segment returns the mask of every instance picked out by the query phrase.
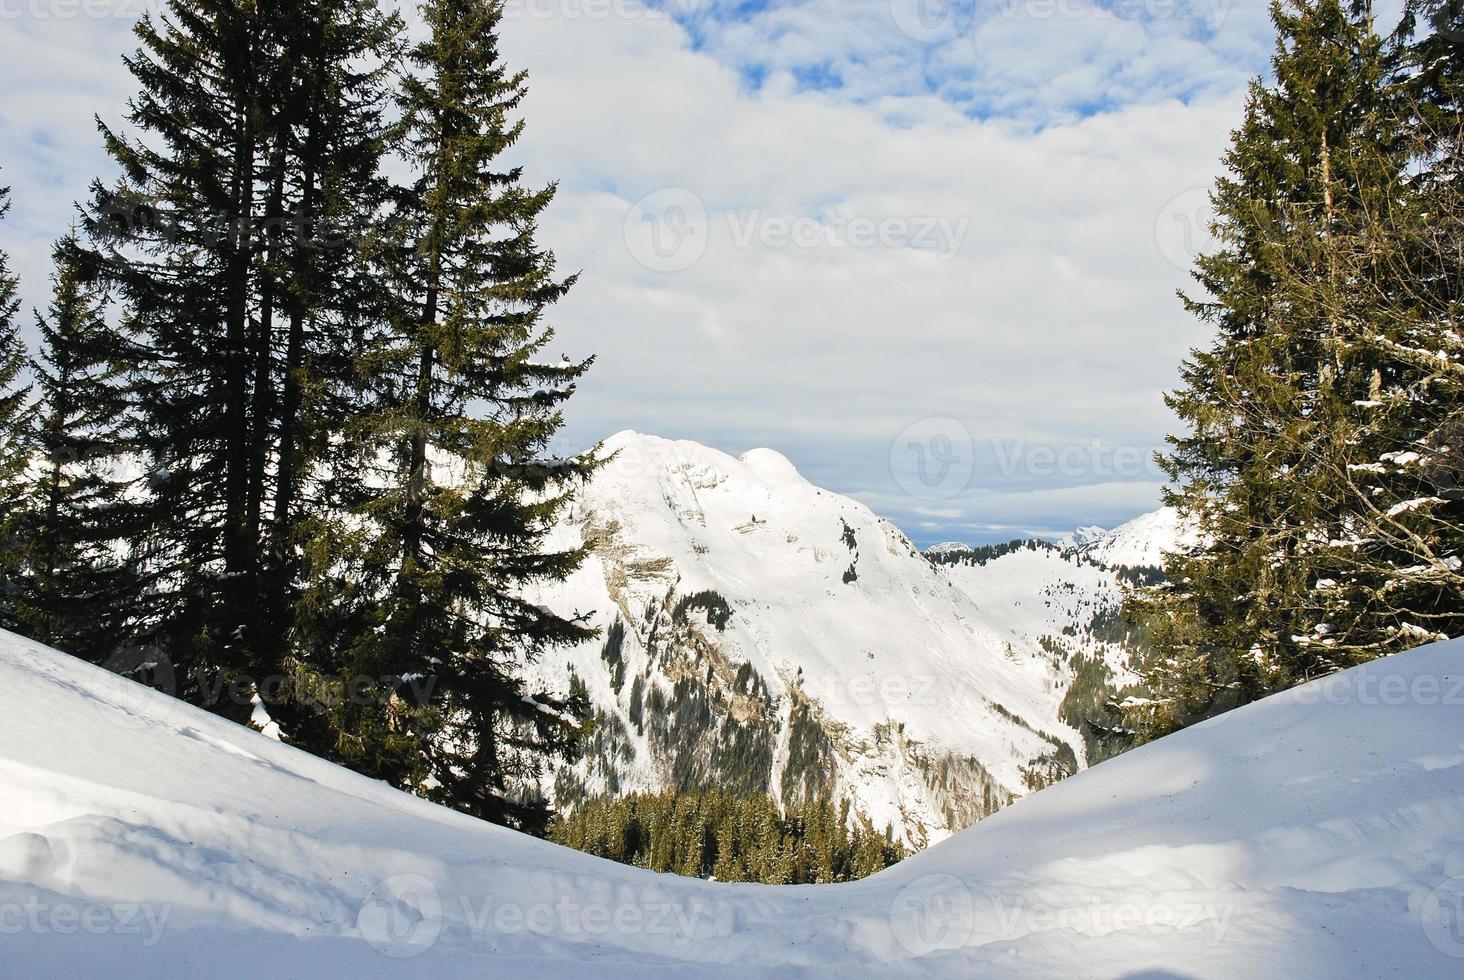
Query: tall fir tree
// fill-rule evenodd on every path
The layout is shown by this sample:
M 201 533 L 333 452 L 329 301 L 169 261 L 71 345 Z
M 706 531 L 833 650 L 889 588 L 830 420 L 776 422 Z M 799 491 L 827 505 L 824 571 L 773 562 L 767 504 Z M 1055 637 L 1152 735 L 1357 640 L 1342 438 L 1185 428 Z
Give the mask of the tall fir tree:
M 1334 506 L 1349 514 L 1353 539 L 1332 553 L 1336 569 L 1327 590 L 1339 613 L 1329 637 L 1372 656 L 1464 633 L 1464 338 L 1464 76 L 1464 8 L 1452 2 L 1425 4 L 1423 19 L 1408 12 L 1394 38 L 1392 90 L 1407 163 L 1386 207 L 1373 208 L 1372 221 L 1359 233 L 1335 236 L 1326 243 L 1329 262 L 1343 271 L 1341 284 L 1312 287 L 1310 297 L 1350 322 L 1351 353 L 1372 369 L 1353 401 L 1356 416 L 1334 470 L 1338 477 Z
M 22 623 L 28 635 L 92 662 L 106 662 L 117 651 L 117 638 L 131 634 L 130 601 L 138 586 L 123 538 L 132 524 L 128 499 L 130 481 L 118 461 L 118 446 L 123 443 L 128 398 L 122 384 L 123 361 L 132 351 L 115 347 L 117 336 L 106 324 L 107 297 L 78 273 L 79 243 L 73 231 L 54 248 L 53 298 L 45 315 L 35 314 L 40 346 L 33 370 L 40 395 L 33 474 L 28 482 L 24 570 L 20 600 Z
M 26 378 L 26 350 L 19 334 L 19 282 L 10 270 L 8 256 L 0 250 L 0 627 L 15 629 L 18 625 L 15 598 L 18 587 L 16 579 L 22 560 L 24 541 L 20 526 L 23 515 L 23 483 L 32 447 L 34 411 Z M 0 221 L 7 215 L 11 205 L 9 187 L 0 187 Z
M 267 82 L 277 76 L 280 46 L 269 25 L 279 5 L 173 0 L 158 18 L 144 17 L 134 29 L 141 46 L 123 61 L 139 86 L 126 116 L 136 135 L 127 135 L 99 122 L 106 149 L 123 175 L 113 188 L 97 182 L 82 225 L 96 248 L 91 257 L 96 273 L 123 305 L 122 332 L 137 353 L 128 375 L 131 398 L 127 452 L 145 472 L 145 496 L 129 540 L 145 570 L 144 587 L 135 598 L 142 619 L 136 642 L 154 647 L 177 668 L 182 696 L 205 703 L 219 690 L 258 672 L 259 664 L 248 652 L 259 574 L 247 514 L 251 434 L 251 305 L 258 295 L 258 175 L 271 109 Z
M 1417 358 L 1418 329 L 1435 314 L 1409 301 L 1415 271 L 1407 243 L 1424 214 L 1406 180 L 1412 149 L 1384 47 L 1366 10 L 1351 15 L 1335 0 L 1273 5 L 1278 37 L 1273 86 L 1256 81 L 1213 198 L 1220 249 L 1197 260 L 1195 277 L 1208 295 L 1185 306 L 1218 330 L 1214 343 L 1185 362 L 1181 386 L 1167 401 L 1189 428 L 1163 460 L 1175 487 L 1166 496 L 1201 532 L 1200 545 L 1167 561 L 1169 583 L 1139 592 L 1130 605 L 1154 640 L 1143 671 L 1150 695 L 1128 700 L 1128 719 L 1146 736 L 1158 735 L 1306 680 L 1406 647 L 1460 625 L 1458 602 L 1425 583 L 1413 566 L 1447 569 L 1458 542 L 1436 553 L 1416 535 L 1448 538 L 1411 497 L 1393 496 L 1364 479 L 1410 450 L 1431 424 L 1414 401 L 1421 392 L 1443 396 L 1436 377 L 1452 370 Z
M 545 549 L 545 536 L 575 482 L 595 465 L 591 457 L 550 458 L 550 441 L 562 424 L 561 407 L 589 363 L 539 359 L 552 334 L 543 317 L 574 281 L 555 277 L 553 256 L 535 243 L 537 218 L 553 198 L 554 188 L 526 189 L 520 169 L 501 160 L 522 133 L 523 122 L 511 120 L 524 95 L 525 74 L 508 71 L 497 52 L 501 5 L 490 0 L 433 0 L 421 8 L 430 35 L 412 50 L 401 94 L 401 151 L 416 176 L 398 189 L 392 221 L 377 243 L 381 274 L 393 297 L 392 313 L 368 336 L 360 372 L 370 397 L 355 419 L 352 524 L 324 532 L 316 570 L 318 587 L 357 599 L 343 674 L 379 680 L 374 696 L 348 698 L 335 715 L 337 756 L 352 765 L 459 809 L 536 832 L 547 826 L 548 807 L 535 788 L 547 755 L 573 753 L 579 739 L 583 700 L 527 691 L 521 678 L 523 666 L 547 648 L 586 639 L 591 632 L 523 597 L 528 586 L 568 575 L 581 560 L 581 551 Z
M 1464 5 L 1457 0 L 1409 0 L 1395 37 L 1398 43 L 1399 79 L 1412 97 L 1410 105 L 1416 111 L 1411 121 L 1422 143 L 1423 172 L 1433 181 L 1455 180 L 1460 178 L 1464 160 L 1464 77 Z
M 248 4 L 204 0 L 171 0 L 161 18 L 138 22 L 139 49 L 125 60 L 140 89 L 129 105 L 130 136 L 100 124 L 106 148 L 123 175 L 112 188 L 96 183 L 82 224 L 92 245 L 83 273 L 105 284 L 123 307 L 119 335 L 133 350 L 127 381 L 130 411 L 123 455 L 145 473 L 129 541 L 144 577 L 133 603 L 138 629 L 130 642 L 154 648 L 173 662 L 182 696 L 242 719 L 248 717 L 261 680 L 287 672 L 295 652 L 293 593 L 300 575 L 298 530 L 309 518 L 303 506 L 321 448 L 339 435 L 364 321 L 381 316 L 357 244 L 381 206 L 377 166 L 384 151 L 383 83 L 394 56 L 398 22 L 364 0 L 270 0 Z
M 413 50 L 399 99 L 400 125 L 386 126 L 387 84 L 400 70 L 400 22 L 368 0 L 270 0 L 248 6 L 214 0 L 171 0 L 163 16 L 138 24 L 139 50 L 125 61 L 140 88 L 128 112 L 129 135 L 101 124 L 105 146 L 123 174 L 114 187 L 96 183 L 82 223 L 90 247 L 75 249 L 75 281 L 106 290 L 121 310 L 115 325 L 87 317 L 80 293 L 52 312 L 58 334 L 98 323 L 94 347 L 119 351 L 127 372 L 59 413 L 85 412 L 121 395 L 113 461 L 140 471 L 115 522 L 138 578 L 126 600 L 122 645 L 163 655 L 176 669 L 179 694 L 243 720 L 268 715 L 291 741 L 477 814 L 542 831 L 549 814 L 535 787 L 545 753 L 572 753 L 580 735 L 585 695 L 529 697 L 518 671 L 543 648 L 590 634 L 521 597 L 533 582 L 567 575 L 581 555 L 541 547 L 573 481 L 593 468 L 592 458 L 548 459 L 562 404 L 588 363 L 538 361 L 551 336 L 541 316 L 573 281 L 554 278 L 553 256 L 534 245 L 535 221 L 554 189 L 525 190 L 518 171 L 496 162 L 522 130 L 507 119 L 521 101 L 524 80 L 497 60 L 498 4 L 450 2 L 425 8 L 431 38 Z M 418 173 L 412 185 L 391 188 L 378 169 L 390 146 Z M 62 362 L 96 365 L 83 349 L 48 354 L 60 383 Z M 75 475 L 70 463 L 50 468 L 58 487 Z
M 392 134 L 385 117 L 400 53 L 401 21 L 382 14 L 374 0 L 333 0 L 303 5 L 290 33 L 276 101 L 281 105 L 266 210 L 262 308 L 256 354 L 258 376 L 269 381 L 256 389 L 257 417 L 250 500 L 260 532 L 261 566 L 259 605 L 262 660 L 291 681 L 260 692 L 267 710 L 295 743 L 317 752 L 327 749 L 328 725 L 317 703 L 321 692 L 312 679 L 339 665 L 339 656 L 328 644 L 334 601 L 306 603 L 307 548 L 344 504 L 341 479 L 350 477 L 342 452 L 348 427 L 360 404 L 358 362 L 369 326 L 382 318 L 387 298 L 362 246 L 383 216 L 389 185 L 379 170 Z
M 1458 240 L 1459 222 L 1451 207 L 1457 204 L 1464 179 L 1464 5 L 1457 0 L 1410 0 L 1395 37 L 1396 84 L 1405 95 L 1405 116 L 1416 173 L 1411 189 L 1414 198 L 1425 203 L 1425 221 L 1421 223 L 1422 234 L 1415 236 L 1420 264 L 1418 288 L 1425 291 L 1433 302 L 1441 305 L 1458 300 L 1461 288 L 1458 255 L 1464 247 Z

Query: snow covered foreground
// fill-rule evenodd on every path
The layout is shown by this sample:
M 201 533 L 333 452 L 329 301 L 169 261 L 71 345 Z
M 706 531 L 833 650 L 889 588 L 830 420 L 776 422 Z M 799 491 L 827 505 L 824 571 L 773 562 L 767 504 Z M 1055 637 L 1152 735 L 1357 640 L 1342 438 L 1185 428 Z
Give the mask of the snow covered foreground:
M 10 634 L 0 637 L 0 977 L 40 977 L 709 976 L 1462 976 L 1464 964 L 1464 640 L 1431 646 L 1251 706 L 1069 778 L 876 877 L 845 886 L 733 886 L 655 875 L 587 857 L 437 808 Z

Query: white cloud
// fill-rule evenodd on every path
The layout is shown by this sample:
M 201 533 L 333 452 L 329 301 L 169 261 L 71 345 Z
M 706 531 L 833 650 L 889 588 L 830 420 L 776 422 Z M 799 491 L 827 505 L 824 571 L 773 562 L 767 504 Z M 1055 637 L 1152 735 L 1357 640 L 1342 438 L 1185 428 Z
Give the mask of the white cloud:
M 790 73 L 811 85 L 836 85 L 842 98 L 867 101 L 891 93 L 910 95 L 934 90 L 951 103 L 980 116 L 1018 114 L 1027 126 L 1080 117 L 1094 108 L 1223 94 L 1234 89 L 1265 60 L 1271 39 L 1265 3 L 1253 0 L 797 0 L 764 5 L 708 2 L 694 4 L 695 14 L 684 19 L 695 26 L 703 49 L 750 75 Z M 666 0 L 665 7 L 679 9 L 678 0 Z
M 986 447 L 1019 439 L 1060 448 L 1103 440 L 1146 457 L 1172 425 L 1159 394 L 1174 383 L 1179 359 L 1204 336 L 1172 296 L 1188 279 L 1156 243 L 1156 225 L 1171 197 L 1209 184 L 1241 101 L 1239 92 L 1186 105 L 1170 99 L 1034 131 L 1004 120 L 974 121 L 946 105 L 925 103 L 902 125 L 890 122 L 890 106 L 771 84 L 750 92 L 737 73 L 687 48 L 685 37 L 670 24 L 560 22 L 511 29 L 505 45 L 532 72 L 525 149 L 534 175 L 567 174 L 560 199 L 543 231 L 567 267 L 586 271 L 560 315 L 561 339 L 570 349 L 600 351 L 600 360 L 572 415 L 574 433 L 590 438 L 620 426 L 709 440 L 733 451 L 768 443 L 786 452 L 815 480 L 866 496 L 909 527 L 915 511 L 890 476 L 893 441 L 911 422 L 931 415 L 960 419 L 981 450 L 966 500 L 984 523 L 1116 519 L 1155 505 L 1155 475 L 1142 471 L 1121 506 L 1108 490 L 1067 494 L 1023 510 L 1020 493 L 1101 483 L 1106 476 L 1074 470 L 1045 475 L 1003 472 Z M 735 233 L 756 219 L 815 217 L 828 207 L 873 218 L 941 218 L 966 230 L 954 258 L 901 248 L 737 244 Z M 625 214 L 642 196 L 670 187 L 692 191 L 708 215 L 699 259 L 681 272 L 652 272 L 639 265 L 624 242 Z
M 1160 400 L 1186 350 L 1205 337 L 1172 297 L 1188 280 L 1156 243 L 1156 226 L 1172 197 L 1210 184 L 1229 130 L 1238 120 L 1245 61 L 1256 56 L 1245 30 L 1211 45 L 1170 27 L 1078 17 L 1034 26 L 1013 17 L 931 52 L 897 37 L 885 3 L 783 6 L 741 28 L 701 18 L 698 43 L 669 18 L 565 16 L 560 0 L 552 17 L 516 17 L 506 25 L 502 50 L 529 73 L 528 128 L 518 149 L 533 180 L 559 179 L 560 195 L 540 231 L 567 271 L 583 269 L 581 282 L 557 311 L 558 349 L 600 357 L 569 409 L 568 445 L 584 445 L 624 427 L 703 440 L 735 452 L 761 444 L 781 449 L 814 481 L 861 496 L 922 539 L 1004 536 L 986 525 L 1040 529 L 1126 517 L 1155 505 L 1155 475 L 1145 471 L 1118 478 L 1079 465 L 1051 473 L 1001 465 L 993 446 L 1087 447 L 1095 440 L 1147 455 L 1173 424 Z M 47 241 L 63 229 L 90 176 L 108 173 L 89 116 L 119 119 L 131 86 L 117 60 L 132 40 L 109 21 L 7 28 L 0 41 L 7 97 L 0 111 L 0 165 L 16 193 L 15 220 L 0 226 L 0 243 L 16 257 L 30 300 L 43 300 Z M 890 471 L 904 465 L 894 439 L 914 421 L 933 416 L 956 418 L 972 436 L 977 461 L 967 489 L 935 507 L 902 491 Z M 679 272 L 647 269 L 626 244 L 626 220 L 634 202 L 665 188 L 683 188 L 707 215 L 699 227 L 663 227 L 702 235 L 700 258 Z M 843 89 L 807 89 L 791 73 L 823 52 L 845 75 Z M 1005 114 L 978 120 L 950 88 L 960 84 Z M 1097 92 L 1116 108 L 1080 119 L 1071 109 L 1081 92 Z M 846 224 L 858 218 L 874 223 L 871 245 Z M 908 247 L 933 221 L 937 247 Z M 770 66 L 760 87 L 747 82 L 753 61 Z

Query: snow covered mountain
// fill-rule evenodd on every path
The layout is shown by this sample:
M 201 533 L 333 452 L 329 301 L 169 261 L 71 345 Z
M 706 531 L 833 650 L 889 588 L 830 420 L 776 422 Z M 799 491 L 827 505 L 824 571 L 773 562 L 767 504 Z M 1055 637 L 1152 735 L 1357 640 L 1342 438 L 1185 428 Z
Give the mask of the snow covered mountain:
M 1164 553 L 1185 548 L 1195 542 L 1195 532 L 1181 523 L 1175 508 L 1165 507 L 1156 511 L 1142 515 L 1111 530 L 1105 530 L 1097 526 L 1080 528 L 1064 542 L 1092 560 L 1111 567 L 1157 568 L 1162 566 Z
M 1057 668 L 1058 719 L 1080 733 L 1079 758 L 1084 766 L 1102 761 L 1127 747 L 1127 740 L 1110 734 L 1120 723 L 1116 712 L 1107 706 L 1114 693 L 1137 680 L 1130 663 L 1135 651 L 1119 615 L 1128 572 L 1099 563 L 1082 552 L 1036 540 L 933 557 L 947 579 L 980 605 L 984 620 L 1003 635 L 1012 649 L 1041 651 Z
M 1057 543 L 1060 547 L 1075 549 L 1081 549 L 1090 545 L 1109 532 L 1100 525 L 1085 525 L 1060 538 Z
M 851 884 L 800 887 L 720 884 L 656 874 L 578 854 L 426 803 L 40 645 L 0 632 L 0 967 L 7 976 L 103 978 L 174 976 L 245 977 L 628 977 L 1157 976 L 1220 977 L 1458 976 L 1464 960 L 1464 749 L 1457 717 L 1464 697 L 1464 640 L 1439 644 L 1368 665 L 1246 707 L 1079 774 L 880 874 Z
M 713 786 L 733 792 L 765 790 L 786 801 L 810 794 L 846 797 L 879 828 L 889 825 L 914 846 L 925 846 L 1078 767 L 1083 758 L 1081 733 L 1058 717 L 1067 668 L 1035 642 L 1021 642 L 889 523 L 858 502 L 808 484 L 782 455 L 759 449 L 736 458 L 700 445 L 622 432 L 604 445 L 615 457 L 578 495 L 558 540 L 587 543 L 591 557 L 574 577 L 535 598 L 558 612 L 587 615 L 603 638 L 545 658 L 536 669 L 551 686 L 583 685 L 602 717 L 589 759 L 554 779 L 555 801 L 567 807 L 584 794 Z
M 587 760 L 557 772 L 548 788 L 562 807 L 587 795 L 713 786 L 728 791 L 767 791 L 788 802 L 809 793 L 849 798 L 857 812 L 922 848 L 1105 754 L 1093 737 L 1099 687 L 1127 681 L 1127 654 L 1119 637 L 1102 633 L 1121 599 L 1119 575 L 1089 557 L 1038 543 L 997 556 L 955 545 L 922 556 L 898 529 L 858 502 L 811 485 L 777 452 L 757 449 L 736 458 L 701 445 L 624 432 L 606 441 L 613 460 L 581 491 L 555 539 L 561 544 L 587 543 L 591 557 L 574 577 L 535 598 L 560 613 L 586 616 L 602 639 L 547 656 L 536 668 L 540 682 L 560 690 L 582 686 L 602 716 Z

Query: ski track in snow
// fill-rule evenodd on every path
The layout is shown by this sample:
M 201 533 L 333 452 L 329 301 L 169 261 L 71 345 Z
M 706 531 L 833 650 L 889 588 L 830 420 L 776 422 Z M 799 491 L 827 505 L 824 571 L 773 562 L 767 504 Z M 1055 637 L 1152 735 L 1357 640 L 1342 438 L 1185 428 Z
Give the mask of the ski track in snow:
M 706 976 L 1461 977 L 1464 960 L 1464 641 L 1435 644 L 1270 698 L 1080 773 L 865 881 L 831 886 L 724 885 L 659 875 L 602 861 L 443 810 L 9 633 L 0 637 L 0 973 L 8 977 L 585 977 Z

